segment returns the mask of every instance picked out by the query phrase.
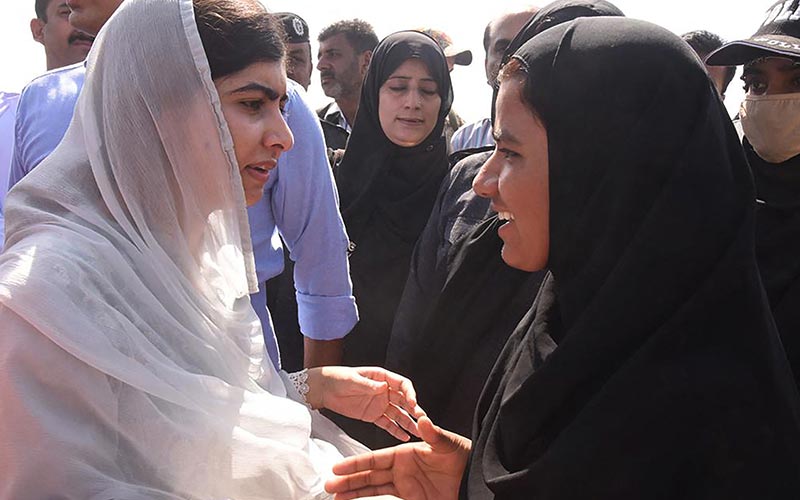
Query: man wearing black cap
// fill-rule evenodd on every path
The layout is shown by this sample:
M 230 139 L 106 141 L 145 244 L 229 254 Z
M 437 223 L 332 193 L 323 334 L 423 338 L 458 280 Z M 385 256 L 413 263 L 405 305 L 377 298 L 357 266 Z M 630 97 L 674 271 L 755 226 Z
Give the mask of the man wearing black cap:
M 293 13 L 287 12 L 282 12 L 275 14 L 282 23 L 286 34 L 287 56 L 287 63 L 286 65 L 287 77 L 297 82 L 307 91 L 310 84 L 313 67 L 308 26 L 306 22 L 299 16 Z
M 781 0 L 769 8 L 765 21 L 751 38 L 727 43 L 706 59 L 708 65 L 744 65 L 743 78 L 746 94 L 740 109 L 740 124 L 744 135 L 743 146 L 755 180 L 757 201 L 756 250 L 761 275 L 787 356 L 794 371 L 796 382 L 800 382 L 800 0 Z

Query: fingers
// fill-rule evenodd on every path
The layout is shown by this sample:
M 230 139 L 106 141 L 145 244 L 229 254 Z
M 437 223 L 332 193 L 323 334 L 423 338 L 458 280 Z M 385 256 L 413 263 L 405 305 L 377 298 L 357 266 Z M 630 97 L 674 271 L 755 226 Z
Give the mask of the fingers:
M 394 458 L 394 450 L 391 448 L 384 449 L 349 457 L 334 465 L 332 469 L 333 473 L 340 476 L 370 470 L 380 470 L 389 469 L 393 466 Z
M 390 434 L 397 439 L 401 441 L 405 442 L 410 440 L 410 435 L 405 431 L 395 422 L 383 415 L 373 423 Z
M 391 403 L 405 410 L 408 414 L 412 415 L 416 418 L 418 418 L 425 415 L 424 410 L 417 404 L 415 400 L 409 400 L 406 394 L 398 391 L 390 390 L 389 395 L 389 399 Z
M 406 432 L 420 438 L 417 424 L 406 412 L 395 406 L 390 404 L 385 413 L 383 414 Z M 409 439 L 409 437 L 400 440 L 405 441 Z M 394 433 L 395 437 L 397 437 Z
M 397 374 L 378 367 L 357 367 L 355 369 L 360 375 L 377 383 L 378 381 L 388 384 L 389 391 L 388 391 L 390 402 L 395 405 L 403 409 L 415 418 L 425 415 L 424 410 L 417 403 L 415 390 L 410 380 Z
M 391 471 L 387 470 L 381 470 L 379 471 L 366 471 L 344 476 L 336 477 L 329 479 L 325 484 L 326 491 L 330 493 L 343 493 L 360 491 L 368 495 L 384 494 L 390 492 L 378 493 L 374 488 L 379 488 L 385 486 L 392 485 L 393 475 Z
M 394 499 L 398 499 L 398 493 L 396 489 L 392 484 L 375 487 L 368 487 L 360 490 L 341 493 L 337 493 L 334 497 L 335 500 L 350 500 L 358 498 L 362 498 L 367 499 L 371 498 L 375 500 Z

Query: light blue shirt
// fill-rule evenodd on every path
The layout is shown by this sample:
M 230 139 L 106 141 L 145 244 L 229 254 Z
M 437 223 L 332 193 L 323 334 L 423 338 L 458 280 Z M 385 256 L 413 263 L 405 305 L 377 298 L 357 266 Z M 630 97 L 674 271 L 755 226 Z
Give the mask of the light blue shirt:
M 261 291 L 250 298 L 261 322 L 268 353 L 276 367 L 280 367 L 279 351 L 266 303 L 265 281 L 283 271 L 283 257 L 279 232 L 287 243 L 292 260 L 296 262 L 294 278 L 301 331 L 311 339 L 328 340 L 344 337 L 353 328 L 358 318 L 347 261 L 347 238 L 339 210 L 335 186 L 327 159 L 323 135 L 316 115 L 304 96 L 302 86 L 287 80 L 288 98 L 285 109 L 287 122 L 295 138 L 294 148 L 282 155 L 267 184 L 262 199 L 248 210 L 258 275 Z M 46 73 L 33 81 L 23 90 L 17 112 L 14 153 L 9 179 L 9 189 L 52 152 L 64 136 L 70 122 L 85 75 L 85 65 L 79 64 Z
M 85 71 L 84 62 L 75 64 L 47 72 L 30 82 L 23 90 L 19 101 L 15 126 L 15 135 L 14 152 L 8 179 L 9 190 L 52 152 L 62 139 L 72 118 L 77 98 L 84 83 Z
M 494 146 L 495 142 L 492 133 L 492 124 L 490 118 L 485 118 L 476 122 L 465 124 L 456 131 L 451 138 L 451 151 L 455 152 L 464 150 L 489 146 Z
M 317 340 L 330 340 L 342 338 L 355 326 L 358 317 L 350 279 L 347 257 L 348 240 L 339 211 L 337 193 L 328 161 L 322 130 L 317 116 L 308 102 L 301 86 L 289 80 L 287 84 L 288 99 L 285 109 L 286 120 L 294 136 L 294 147 L 282 154 L 265 187 L 264 196 L 248 210 L 260 292 L 251 296 L 251 301 L 262 322 L 269 354 L 276 366 L 280 366 L 277 345 L 266 303 L 265 281 L 283 272 L 282 236 L 290 252 L 290 257 L 295 263 L 294 276 L 300 329 L 305 336 Z
M 14 93 L 10 93 L 0 92 L 0 251 L 2 251 L 4 240 L 4 229 L 3 206 L 5 195 L 7 191 L 7 181 L 13 152 L 14 134 L 14 126 L 15 116 L 19 95 Z

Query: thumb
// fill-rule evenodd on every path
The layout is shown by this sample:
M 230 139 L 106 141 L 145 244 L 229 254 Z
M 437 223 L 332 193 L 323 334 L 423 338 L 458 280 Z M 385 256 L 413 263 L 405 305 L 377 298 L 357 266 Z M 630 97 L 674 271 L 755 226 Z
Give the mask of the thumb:
M 459 435 L 445 430 L 433 424 L 430 418 L 426 416 L 422 416 L 417 423 L 419 431 L 419 436 L 433 449 L 438 452 L 447 452 L 454 451 L 459 448 Z

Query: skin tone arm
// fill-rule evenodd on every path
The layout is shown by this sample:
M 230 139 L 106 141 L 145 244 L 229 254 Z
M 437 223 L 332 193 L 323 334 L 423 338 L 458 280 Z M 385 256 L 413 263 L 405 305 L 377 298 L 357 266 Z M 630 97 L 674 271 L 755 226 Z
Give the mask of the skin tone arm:
M 418 421 L 419 436 L 425 441 L 404 444 L 348 458 L 334 466 L 333 471 L 337 476 L 326 483 L 325 488 L 330 493 L 335 493 L 335 500 L 348 500 L 356 498 L 374 498 L 389 499 L 398 497 L 408 500 L 457 500 L 461 480 L 471 448 L 471 441 L 464 437 L 437 427 L 425 416 Z
M 315 340 L 304 336 L 304 367 L 309 368 L 338 365 L 342 363 L 343 355 L 343 339 L 331 340 Z

